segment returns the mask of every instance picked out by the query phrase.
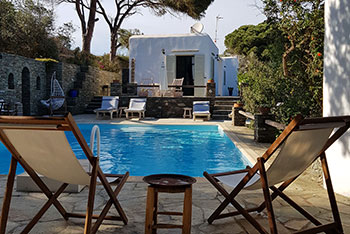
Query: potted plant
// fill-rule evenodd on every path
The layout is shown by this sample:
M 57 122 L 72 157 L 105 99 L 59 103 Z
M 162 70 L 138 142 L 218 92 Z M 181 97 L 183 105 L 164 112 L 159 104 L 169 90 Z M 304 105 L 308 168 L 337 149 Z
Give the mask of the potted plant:
M 269 104 L 260 104 L 258 108 L 258 109 L 261 114 L 266 115 L 269 113 L 271 108 Z
M 241 100 L 239 100 L 235 103 L 234 104 L 234 108 L 242 108 L 243 106 L 243 104 Z
M 213 80 L 212 78 L 208 80 L 207 83 L 214 83 L 214 78 Z

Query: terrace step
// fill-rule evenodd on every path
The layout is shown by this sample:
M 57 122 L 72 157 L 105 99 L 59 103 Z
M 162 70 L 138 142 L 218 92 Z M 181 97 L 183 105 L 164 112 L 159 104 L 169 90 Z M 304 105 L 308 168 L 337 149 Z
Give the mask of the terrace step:
M 233 105 L 219 105 L 215 104 L 214 106 L 214 110 L 231 110 Z
M 215 102 L 212 114 L 212 119 L 217 120 L 229 120 L 228 114 L 230 114 L 231 113 L 233 104 L 237 102 L 240 99 L 239 96 L 235 96 L 233 97 L 217 97 L 215 98 Z
M 93 114 L 94 112 L 93 110 L 98 108 L 101 107 L 102 100 L 102 96 L 94 96 L 92 100 L 90 101 L 88 105 L 85 109 L 84 113 L 89 114 Z
M 212 119 L 217 120 L 227 120 L 228 118 L 228 116 L 227 115 L 213 114 L 212 117 Z

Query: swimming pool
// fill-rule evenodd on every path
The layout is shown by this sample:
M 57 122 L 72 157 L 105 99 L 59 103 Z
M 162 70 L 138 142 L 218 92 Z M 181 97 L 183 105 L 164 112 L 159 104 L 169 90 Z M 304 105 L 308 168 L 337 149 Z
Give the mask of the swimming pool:
M 217 126 L 161 125 L 123 125 L 99 124 L 101 135 L 101 146 L 100 165 L 103 171 L 107 173 L 124 173 L 129 170 L 131 176 L 143 176 L 158 173 L 176 173 L 194 176 L 202 176 L 203 170 L 212 173 L 245 168 L 249 163 L 238 149 L 224 133 L 221 128 Z M 1 157 L 0 166 L 0 174 L 7 174 L 10 160 L 10 155 L 4 146 L 0 142 L 0 153 Z M 71 133 L 67 133 L 67 137 L 72 147 L 78 158 L 83 158 L 85 157 L 78 143 Z M 93 125 L 89 124 L 79 124 L 79 127 L 88 143 L 90 140 L 90 133 Z M 18 168 L 17 173 L 23 172 L 23 168 Z

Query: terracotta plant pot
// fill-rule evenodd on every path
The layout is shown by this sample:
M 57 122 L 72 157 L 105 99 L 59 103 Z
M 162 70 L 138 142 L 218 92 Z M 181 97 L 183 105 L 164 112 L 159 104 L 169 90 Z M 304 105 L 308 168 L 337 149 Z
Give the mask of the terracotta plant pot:
M 234 103 L 234 108 L 242 108 L 243 107 L 243 103 Z
M 270 112 L 270 108 L 268 107 L 259 107 L 258 109 L 261 114 L 266 115 Z

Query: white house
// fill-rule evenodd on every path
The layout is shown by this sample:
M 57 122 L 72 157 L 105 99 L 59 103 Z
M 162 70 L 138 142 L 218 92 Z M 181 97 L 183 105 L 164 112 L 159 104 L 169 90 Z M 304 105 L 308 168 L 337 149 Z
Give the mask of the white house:
M 153 79 L 154 83 L 160 83 L 162 89 L 166 89 L 168 84 L 172 83 L 174 78 L 180 78 L 184 77 L 184 85 L 192 85 L 205 86 L 208 80 L 213 78 L 217 86 L 217 94 L 222 95 L 228 95 L 228 87 L 233 87 L 237 90 L 237 78 L 233 76 L 238 72 L 229 70 L 232 68 L 229 58 L 225 59 L 220 59 L 218 48 L 209 36 L 203 33 L 190 33 L 188 34 L 160 35 L 140 35 L 131 37 L 129 43 L 130 74 L 129 81 L 138 83 L 139 84 L 148 79 Z M 184 90 L 184 96 L 205 96 L 205 88 L 188 88 Z
M 325 6 L 325 26 L 324 61 L 323 99 L 323 116 L 350 115 L 350 45 L 349 41 L 350 35 L 350 0 L 327 0 Z M 350 179 L 350 132 L 348 131 L 345 135 L 333 144 L 326 152 L 333 185 L 335 192 L 345 195 L 350 197 L 350 187 L 349 183 Z

